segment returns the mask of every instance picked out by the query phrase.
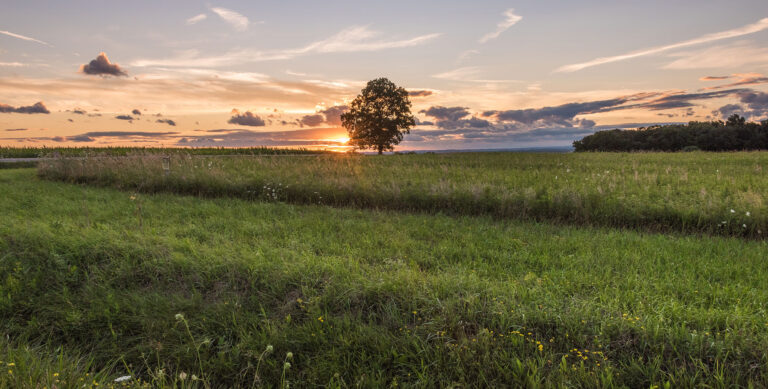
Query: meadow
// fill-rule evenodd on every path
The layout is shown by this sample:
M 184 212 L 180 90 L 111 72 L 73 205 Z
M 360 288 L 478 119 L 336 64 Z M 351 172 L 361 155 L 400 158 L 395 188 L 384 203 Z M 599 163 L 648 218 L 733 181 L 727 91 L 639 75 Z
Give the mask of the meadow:
M 346 154 L 293 157 L 254 156 L 250 157 L 207 157 L 184 154 L 172 156 L 169 174 L 164 173 L 160 155 L 75 160 L 62 157 L 40 164 L 39 176 L 49 179 L 92 184 L 148 193 L 165 192 L 210 197 L 232 197 L 282 202 L 459 215 L 488 215 L 500 219 L 513 219 L 658 231 L 737 236 L 761 239 L 768 233 L 768 181 L 762 169 L 768 168 L 768 154 L 759 152 L 719 153 L 570 153 L 566 154 L 528 153 L 474 153 L 395 155 L 382 158 Z
M 768 243 L 756 235 L 767 217 L 761 197 L 767 184 L 760 172 L 768 157 L 759 153 L 707 154 L 487 154 L 364 156 L 231 157 L 172 156 L 170 174 L 164 175 L 160 156 L 44 161 L 35 169 L 0 169 L 0 358 L 0 388 L 33 387 L 318 387 L 768 387 L 768 261 Z M 706 218 L 729 225 L 755 223 L 753 235 L 734 228 L 682 223 Z M 552 208 L 567 194 L 585 209 L 575 218 L 565 217 L 576 208 Z M 653 219 L 665 209 L 675 217 Z
M 327 152 L 322 150 L 299 148 L 244 147 L 240 148 L 220 148 L 212 147 L 190 148 L 138 147 L 122 147 L 118 146 L 112 147 L 7 147 L 0 147 L 0 158 L 40 158 L 61 156 L 66 157 L 111 156 L 134 156 L 150 154 L 163 154 L 167 155 L 182 154 L 205 155 L 285 155 L 308 154 L 321 154 Z

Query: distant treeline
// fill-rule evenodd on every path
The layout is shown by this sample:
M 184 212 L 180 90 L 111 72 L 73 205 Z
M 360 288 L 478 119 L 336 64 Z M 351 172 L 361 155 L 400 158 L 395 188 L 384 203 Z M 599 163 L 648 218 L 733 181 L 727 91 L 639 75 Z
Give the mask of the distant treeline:
M 575 151 L 613 151 L 617 152 L 628 151 L 694 151 L 698 150 L 711 151 L 768 150 L 768 119 L 760 123 L 746 122 L 745 118 L 735 114 L 728 118 L 726 122 L 721 121 L 701 122 L 692 121 L 687 124 L 654 126 L 632 130 L 625 130 L 617 129 L 597 132 L 573 143 Z

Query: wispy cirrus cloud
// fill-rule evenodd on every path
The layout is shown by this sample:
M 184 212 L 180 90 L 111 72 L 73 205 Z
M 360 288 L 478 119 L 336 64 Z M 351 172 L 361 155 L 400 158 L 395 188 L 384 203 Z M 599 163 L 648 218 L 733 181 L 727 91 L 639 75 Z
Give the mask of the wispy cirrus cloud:
M 215 56 L 200 56 L 198 51 L 188 51 L 174 58 L 158 59 L 141 59 L 131 62 L 132 66 L 142 67 L 153 66 L 178 67 L 213 67 L 230 66 L 236 64 L 290 59 L 305 55 L 329 53 L 362 52 L 369 52 L 390 49 L 410 47 L 422 45 L 439 37 L 440 33 L 427 34 L 405 39 L 378 39 L 383 33 L 369 29 L 367 26 L 354 26 L 343 30 L 328 38 L 298 48 L 277 50 L 237 50 Z
M 7 31 L 0 30 L 0 34 L 6 35 L 15 38 L 27 41 L 35 42 L 41 44 L 51 47 L 51 46 L 53 46 L 46 42 L 37 39 L 22 35 L 14 33 Z
M 514 9 L 510 8 L 503 13 L 505 19 L 498 23 L 496 30 L 485 35 L 478 40 L 479 43 L 485 43 L 490 40 L 498 38 L 501 34 L 521 20 L 522 20 L 522 16 L 517 15 L 514 13 Z
M 218 7 L 214 7 L 210 10 L 217 15 L 227 23 L 237 30 L 242 31 L 247 30 L 250 23 L 249 19 L 243 15 L 235 11 L 225 8 Z M 203 20 L 201 19 L 196 21 Z M 199 15 L 195 17 L 199 17 Z
M 195 16 L 191 17 L 186 20 L 186 24 L 189 25 L 193 25 L 197 23 L 206 19 L 207 17 L 207 15 L 203 13 Z
M 671 44 L 644 49 L 614 56 L 602 57 L 585 62 L 561 66 L 554 72 L 575 72 L 587 68 L 605 64 L 656 54 L 667 51 L 680 48 L 748 35 L 768 29 L 768 18 L 763 18 L 758 22 L 734 29 L 708 34 L 692 39 Z
M 21 67 L 26 66 L 22 63 L 16 62 L 0 62 L 0 66 L 5 67 Z
M 741 41 L 728 45 L 718 45 L 699 50 L 681 52 L 671 55 L 675 60 L 662 67 L 665 69 L 685 70 L 692 69 L 738 69 L 750 65 L 768 65 L 768 48 L 755 46 L 753 43 Z
M 502 80 L 484 79 L 481 75 L 482 70 L 480 67 L 472 66 L 462 67 L 432 75 L 433 78 L 455 81 L 482 83 L 510 83 L 519 82 L 519 80 Z

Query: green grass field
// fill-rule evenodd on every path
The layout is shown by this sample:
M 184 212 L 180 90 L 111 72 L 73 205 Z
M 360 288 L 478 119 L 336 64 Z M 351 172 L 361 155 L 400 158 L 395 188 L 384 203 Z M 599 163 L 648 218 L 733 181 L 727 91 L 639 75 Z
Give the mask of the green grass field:
M 0 388 L 125 386 L 182 387 L 536 387 L 768 387 L 768 243 L 732 227 L 687 227 L 691 219 L 743 223 L 756 233 L 768 217 L 762 200 L 768 182 L 760 172 L 768 157 L 761 153 L 717 154 L 691 153 L 562 155 L 484 154 L 349 157 L 173 158 L 171 175 L 164 178 L 158 158 L 58 161 L 33 169 L 0 170 L 0 335 Z M 572 208 L 554 208 L 558 201 L 570 192 Z M 585 209 L 578 218 L 565 217 L 579 204 Z M 643 219 L 666 210 L 670 219 Z M 133 378 L 121 384 L 112 381 L 127 374 Z M 735 236 L 713 236 L 722 228 Z
M 181 155 L 172 157 L 170 174 L 165 176 L 159 156 L 81 160 L 58 159 L 40 165 L 41 177 L 72 182 L 84 182 L 149 193 L 164 192 L 213 197 L 218 196 L 286 202 L 461 215 L 488 215 L 501 219 L 516 219 L 670 232 L 680 232 L 738 236 L 762 239 L 768 232 L 768 179 L 763 169 L 768 167 L 768 153 L 664 153 L 629 154 L 613 153 L 540 154 L 528 153 L 476 153 L 375 156 L 330 155 L 298 157 L 208 157 Z

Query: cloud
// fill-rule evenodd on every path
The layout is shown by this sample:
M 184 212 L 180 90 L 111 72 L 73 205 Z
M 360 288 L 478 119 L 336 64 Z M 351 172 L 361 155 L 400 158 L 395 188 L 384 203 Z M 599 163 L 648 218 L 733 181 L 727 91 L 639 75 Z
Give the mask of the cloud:
M 244 112 L 246 113 L 241 114 L 236 110 L 232 111 L 233 116 L 227 122 L 231 124 L 236 124 L 248 126 L 265 126 L 265 123 L 263 119 L 249 111 Z
M 347 136 L 346 131 L 338 128 L 319 128 L 315 129 L 284 131 L 258 132 L 239 129 L 228 129 L 208 130 L 208 134 L 197 136 L 186 136 L 178 140 L 176 144 L 199 147 L 239 147 L 262 146 L 341 146 L 341 142 L 330 140 Z
M 171 126 L 176 126 L 176 122 L 170 119 L 157 119 L 156 122 L 159 123 L 163 123 L 167 124 Z
M 306 115 L 299 119 L 299 123 L 307 126 L 314 127 L 322 125 L 341 126 L 341 115 L 349 110 L 349 106 L 344 105 L 334 106 L 321 110 L 314 114 Z
M 81 115 L 85 115 L 86 113 L 86 111 L 82 109 L 76 108 L 70 112 Z
M 142 137 L 149 138 L 162 137 L 162 138 L 170 136 L 180 134 L 177 132 L 158 132 L 136 131 L 98 131 L 96 132 L 87 132 L 78 136 L 97 138 L 104 137 L 119 137 L 123 138 L 136 137 Z
M 705 100 L 729 97 L 750 90 L 748 89 L 730 89 L 721 91 L 698 93 L 683 93 L 667 94 L 655 99 L 645 102 L 618 108 L 623 109 L 638 108 L 652 110 L 650 111 L 692 107 L 696 105 L 692 101 L 701 100 Z
M 431 96 L 434 92 L 430 90 L 411 90 L 407 92 L 410 97 L 424 97 Z
M 741 105 L 735 104 L 728 104 L 721 107 L 716 111 L 712 114 L 716 114 L 723 118 L 727 118 L 733 114 L 738 114 L 741 116 L 745 116 L 744 109 Z
M 435 119 L 435 124 L 438 128 L 447 129 L 472 128 L 486 128 L 491 127 L 491 123 L 489 121 L 472 116 L 467 107 L 452 107 L 434 106 L 420 112 Z
M 243 31 L 247 30 L 249 23 L 248 18 L 237 12 L 226 8 L 215 7 L 210 9 L 211 10 L 234 28 L 239 31 Z M 200 17 L 199 15 L 194 18 Z
M 742 69 L 747 66 L 762 65 L 768 64 L 768 48 L 762 47 L 758 47 L 749 42 L 740 41 L 729 45 L 720 45 L 706 48 L 694 51 L 688 51 L 674 54 L 669 56 L 677 59 L 662 67 L 666 69 L 682 70 L 697 69 Z
M 22 35 L 13 33 L 12 32 L 0 30 L 0 34 L 6 35 L 15 38 L 27 41 L 35 42 L 38 43 L 51 47 L 51 45 L 43 41 L 37 39 Z
M 186 20 L 186 24 L 188 25 L 192 25 L 204 20 L 207 18 L 207 15 L 203 13 L 204 14 L 199 14 L 190 18 Z
M 246 49 L 228 52 L 222 55 L 205 57 L 199 56 L 197 51 L 189 51 L 176 58 L 164 59 L 142 59 L 134 61 L 130 65 L 139 67 L 152 66 L 181 67 L 213 67 L 230 66 L 238 64 L 267 61 L 284 60 L 306 55 L 324 53 L 369 52 L 389 49 L 410 47 L 422 45 L 438 37 L 439 33 L 428 34 L 406 39 L 377 39 L 382 33 L 370 30 L 367 26 L 352 26 L 326 39 L 314 42 L 300 48 L 262 51 Z
M 128 115 L 119 115 L 115 116 L 115 119 L 130 121 L 134 120 L 134 118 L 132 116 Z
M 768 18 L 764 18 L 757 22 L 741 27 L 725 31 L 708 34 L 696 38 L 675 43 L 631 52 L 624 54 L 613 56 L 597 58 L 586 62 L 573 64 L 562 66 L 554 71 L 557 72 L 573 72 L 587 68 L 604 64 L 616 62 L 659 53 L 671 50 L 715 41 L 737 37 L 751 34 L 768 29 Z
M 599 112 L 614 108 L 622 105 L 633 99 L 639 98 L 641 96 L 628 96 L 611 99 L 585 102 L 570 103 L 554 106 L 538 108 L 518 109 L 499 111 L 489 111 L 483 112 L 483 117 L 492 117 L 501 122 L 520 124 L 529 127 L 550 127 L 555 126 L 570 127 L 577 126 L 581 123 L 574 119 L 577 115 L 590 114 Z
M 76 135 L 74 136 L 66 137 L 66 141 L 75 142 L 91 142 L 95 141 L 95 139 L 88 136 L 82 135 Z
M 705 76 L 698 79 L 701 81 L 711 81 L 722 80 L 730 78 L 730 76 Z
M 467 67 L 463 67 L 440 73 L 431 76 L 435 78 L 456 81 L 483 83 L 509 83 L 520 82 L 516 80 L 495 80 L 483 79 L 480 75 L 481 71 L 480 67 L 471 66 Z
M 140 116 L 141 115 L 141 111 L 137 109 L 133 109 L 132 112 L 133 116 L 134 115 Z
M 14 113 L 37 114 L 50 114 L 50 112 L 42 102 L 37 102 L 31 106 L 27 106 L 13 107 L 9 105 L 3 104 L 0 103 L 0 113 Z
M 104 52 L 101 52 L 96 59 L 92 60 L 87 64 L 81 66 L 80 71 L 85 74 L 91 75 L 110 76 L 128 76 L 127 72 L 122 69 L 118 64 L 110 62 L 107 56 Z
M 748 74 L 734 74 L 733 77 L 738 79 L 737 81 L 727 84 L 704 88 L 706 90 L 713 90 L 743 86 L 756 85 L 768 83 L 768 77 L 755 73 Z
M 505 18 L 502 22 L 498 23 L 496 30 L 485 35 L 479 39 L 478 43 L 485 43 L 490 40 L 497 38 L 502 33 L 523 19 L 521 16 L 514 14 L 514 9 L 511 8 L 502 13 Z
M 26 66 L 22 63 L 16 62 L 0 62 L 0 66 L 7 67 L 21 67 Z
M 724 118 L 729 116 L 734 113 L 737 113 L 749 119 L 763 119 L 768 118 L 768 93 L 751 90 L 744 90 L 736 94 L 740 101 L 741 105 L 735 104 L 728 104 L 721 107 L 714 112 Z
M 11 132 L 26 131 L 29 129 L 25 128 L 17 128 L 15 129 L 5 129 L 5 131 Z

